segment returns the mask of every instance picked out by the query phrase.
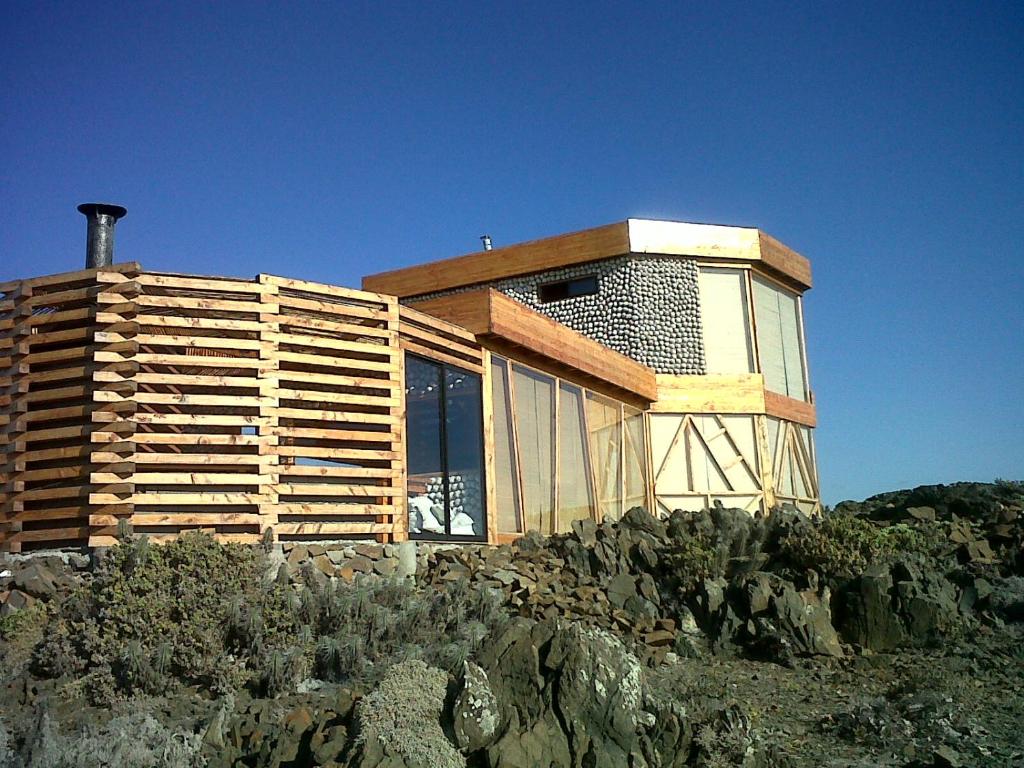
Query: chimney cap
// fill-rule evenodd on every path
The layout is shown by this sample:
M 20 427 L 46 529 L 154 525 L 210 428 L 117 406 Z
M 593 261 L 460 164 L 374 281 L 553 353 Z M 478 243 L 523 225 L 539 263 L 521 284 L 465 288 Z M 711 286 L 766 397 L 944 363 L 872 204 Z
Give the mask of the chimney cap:
M 126 208 L 117 205 L 104 203 L 84 203 L 77 206 L 77 210 L 81 213 L 87 216 L 92 215 L 108 215 L 113 216 L 115 220 L 124 217 L 127 212 Z

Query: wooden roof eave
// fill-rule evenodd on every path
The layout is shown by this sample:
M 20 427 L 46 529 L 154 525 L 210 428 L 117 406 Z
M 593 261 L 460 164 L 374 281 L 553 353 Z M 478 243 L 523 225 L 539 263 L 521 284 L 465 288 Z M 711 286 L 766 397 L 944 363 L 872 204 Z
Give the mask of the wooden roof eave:
M 493 289 L 485 288 L 411 303 L 414 308 L 467 329 L 483 342 L 496 340 L 502 351 L 520 349 L 528 352 L 532 360 L 549 361 L 555 369 L 564 368 L 572 370 L 584 379 L 591 379 L 627 394 L 629 399 L 653 402 L 658 396 L 657 382 L 653 369 L 622 355 Z

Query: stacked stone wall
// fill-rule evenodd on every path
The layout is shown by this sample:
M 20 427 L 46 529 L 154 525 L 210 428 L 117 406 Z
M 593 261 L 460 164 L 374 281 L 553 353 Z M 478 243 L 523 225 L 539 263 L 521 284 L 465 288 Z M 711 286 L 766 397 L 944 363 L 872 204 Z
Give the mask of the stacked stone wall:
M 414 297 L 408 301 L 435 298 L 488 286 L 614 350 L 665 374 L 704 374 L 705 368 L 700 312 L 697 265 L 693 260 L 647 256 L 630 256 L 577 265 Z M 598 277 L 599 293 L 543 303 L 538 299 L 538 286 L 590 276 Z

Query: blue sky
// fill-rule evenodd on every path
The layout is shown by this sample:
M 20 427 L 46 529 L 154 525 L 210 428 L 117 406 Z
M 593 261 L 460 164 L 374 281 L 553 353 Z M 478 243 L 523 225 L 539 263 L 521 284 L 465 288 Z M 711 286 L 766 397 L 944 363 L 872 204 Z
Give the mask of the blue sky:
M 111 201 L 130 209 L 118 228 L 117 255 L 153 269 L 245 275 L 271 271 L 354 286 L 367 273 L 475 250 L 484 231 L 503 244 L 595 226 L 633 216 L 758 226 L 812 259 L 816 287 L 805 298 L 809 356 L 820 421 L 817 437 L 823 496 L 829 502 L 922 483 L 1024 477 L 1024 6 L 1018 3 L 617 4 L 613 3 L 105 3 L 100 11 L 79 3 L 35 3 L 10 6 L 0 30 L 0 200 L 0 280 L 77 268 L 83 260 L 84 220 L 73 208 L 82 201 Z

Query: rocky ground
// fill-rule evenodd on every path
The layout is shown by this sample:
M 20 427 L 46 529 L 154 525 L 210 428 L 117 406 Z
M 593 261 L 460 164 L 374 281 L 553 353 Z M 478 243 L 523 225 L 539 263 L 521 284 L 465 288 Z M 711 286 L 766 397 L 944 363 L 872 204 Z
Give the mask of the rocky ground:
M 1020 766 L 1024 758 L 1024 484 L 999 482 L 925 487 L 844 503 L 815 522 L 783 510 L 764 520 L 726 509 L 674 514 L 661 522 L 636 509 L 618 523 L 578 523 L 571 534 L 545 538 L 531 534 L 511 547 L 420 548 L 419 556 L 380 546 L 223 547 L 200 535 L 158 548 L 126 531 L 124 544 L 93 557 L 66 553 L 0 560 L 0 766 L 333 766 L 405 768 L 443 766 Z

